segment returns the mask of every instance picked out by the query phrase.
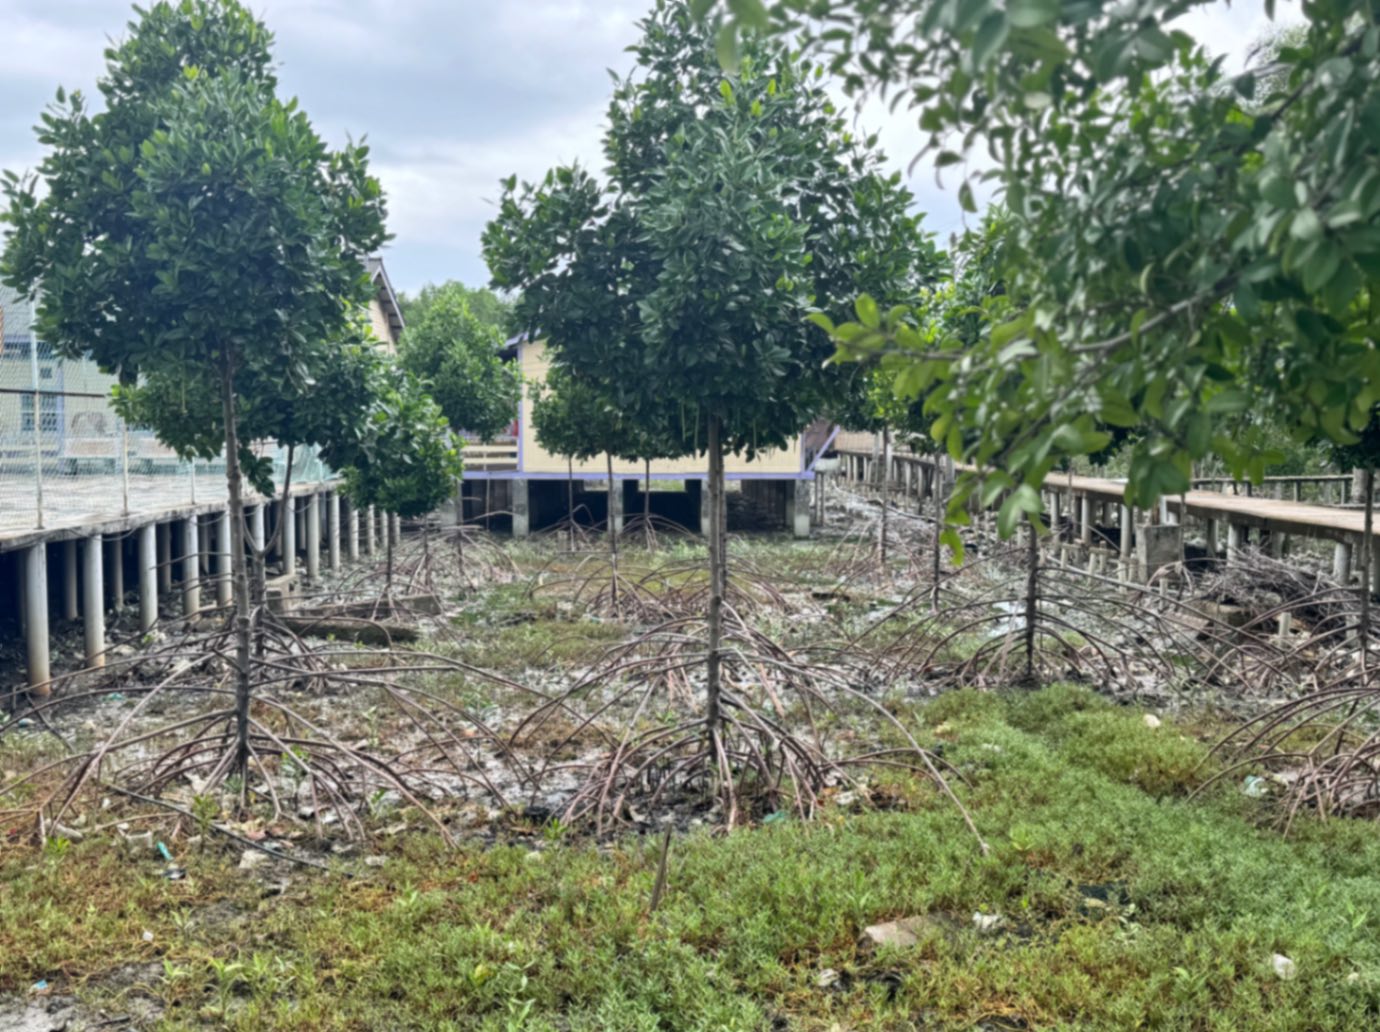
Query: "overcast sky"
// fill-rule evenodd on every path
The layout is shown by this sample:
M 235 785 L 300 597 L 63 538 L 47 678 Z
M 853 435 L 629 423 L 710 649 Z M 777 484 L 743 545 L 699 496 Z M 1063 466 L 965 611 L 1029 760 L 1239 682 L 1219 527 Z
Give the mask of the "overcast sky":
M 600 166 L 599 137 L 610 86 L 606 70 L 627 71 L 638 19 L 651 0 L 257 0 L 250 4 L 275 33 L 282 88 L 298 97 L 321 131 L 336 145 L 350 135 L 369 138 L 375 167 L 389 196 L 392 241 L 385 255 L 394 285 L 406 291 L 454 277 L 473 285 L 488 281 L 478 242 L 505 175 L 536 178 L 552 165 L 576 159 Z M 58 85 L 93 93 L 107 39 L 123 36 L 131 8 L 118 0 L 0 0 L 0 168 L 24 170 L 41 157 L 31 127 Z M 1222 2 L 1183 19 L 1182 25 L 1238 65 L 1252 42 L 1269 29 L 1260 0 L 1243 0 L 1228 7 Z M 917 167 L 909 179 L 928 226 L 946 238 L 963 224 L 950 182 L 941 190 L 928 168 Z M 905 170 L 918 137 L 909 116 L 868 110 L 861 127 L 878 132 L 897 167 Z

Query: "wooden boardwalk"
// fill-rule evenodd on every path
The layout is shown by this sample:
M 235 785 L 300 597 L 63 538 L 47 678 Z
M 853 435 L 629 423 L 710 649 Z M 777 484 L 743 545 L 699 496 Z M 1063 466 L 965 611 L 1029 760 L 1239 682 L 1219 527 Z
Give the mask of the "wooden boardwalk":
M 1255 530 L 1271 537 L 1287 535 L 1354 545 L 1364 537 L 1364 514 L 1360 509 L 1340 508 L 1293 501 L 1219 493 L 1215 491 L 1196 490 L 1164 499 L 1167 511 L 1183 524 L 1186 516 L 1210 528 L 1209 540 L 1215 540 L 1217 527 Z M 1125 481 L 1055 473 L 1046 478 L 1044 489 L 1048 496 L 1060 496 L 1074 503 L 1063 513 L 1081 523 L 1082 502 L 1123 506 Z M 927 495 L 937 463 L 933 457 L 899 453 L 891 455 L 890 479 L 894 483 L 915 483 L 915 490 Z M 861 477 L 871 476 L 871 466 L 878 459 L 870 452 L 841 449 L 838 455 L 862 467 Z M 907 465 L 919 475 L 896 476 Z M 1376 520 L 1371 537 L 1380 536 L 1380 519 Z M 1095 513 L 1092 520 L 1106 525 L 1120 520 L 1098 520 Z

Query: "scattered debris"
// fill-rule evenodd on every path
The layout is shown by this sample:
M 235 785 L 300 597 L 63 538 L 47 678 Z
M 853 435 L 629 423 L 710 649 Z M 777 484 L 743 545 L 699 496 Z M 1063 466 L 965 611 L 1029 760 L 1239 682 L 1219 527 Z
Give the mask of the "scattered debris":
M 1142 720 L 1145 726 L 1150 729 L 1159 729 L 1162 725 L 1162 721 L 1159 717 L 1152 713 L 1147 713 L 1143 715 Z
M 980 935 L 990 935 L 1000 930 L 1005 924 L 1005 918 L 999 914 L 986 914 L 979 912 L 975 912 L 972 917 L 972 922 L 975 929 Z
M 1290 958 L 1282 954 L 1277 953 L 1272 955 L 1271 963 L 1274 974 L 1281 980 L 1291 980 L 1297 975 L 1297 964 Z

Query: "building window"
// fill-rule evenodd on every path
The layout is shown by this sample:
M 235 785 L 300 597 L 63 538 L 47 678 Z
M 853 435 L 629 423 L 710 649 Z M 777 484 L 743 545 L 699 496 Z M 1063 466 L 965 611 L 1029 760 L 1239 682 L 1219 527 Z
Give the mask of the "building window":
M 59 426 L 58 407 L 59 398 L 55 395 L 43 395 L 41 402 L 42 421 L 40 430 L 44 434 L 56 434 Z M 34 402 L 33 395 L 27 393 L 20 396 L 20 416 L 21 430 L 31 434 L 34 430 Z

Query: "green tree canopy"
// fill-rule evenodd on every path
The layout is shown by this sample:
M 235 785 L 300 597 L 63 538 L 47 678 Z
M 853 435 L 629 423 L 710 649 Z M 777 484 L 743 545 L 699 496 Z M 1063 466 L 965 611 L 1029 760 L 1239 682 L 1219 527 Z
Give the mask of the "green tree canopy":
M 425 288 L 403 335 L 399 351 L 403 366 L 425 382 L 455 432 L 469 432 L 485 442 L 502 433 L 516 416 L 520 390 L 516 363 L 503 361 L 499 354 L 504 338 L 500 325 L 481 319 L 471 307 L 473 293 L 456 282 L 437 288 Z
M 179 450 L 195 450 L 218 417 L 225 451 L 236 640 L 236 744 L 232 769 L 243 777 L 248 768 L 251 694 L 250 595 L 245 557 L 241 464 L 248 452 L 238 424 L 249 404 L 269 403 L 263 392 L 280 383 L 283 397 L 301 399 L 323 349 L 346 337 L 356 313 L 367 300 L 366 256 L 384 241 L 382 189 L 368 172 L 366 147 L 329 150 L 295 102 L 277 98 L 268 31 L 236 0 L 182 0 L 139 11 L 126 40 L 108 50 L 106 75 L 99 82 L 106 109 L 91 115 L 82 96 L 59 93 L 37 131 L 47 153 L 34 177 L 3 176 L 10 233 L 0 265 L 6 283 L 28 293 L 43 284 L 38 331 L 65 356 L 88 354 L 127 385 L 143 376 L 165 388 L 195 370 L 197 401 L 214 396 L 219 405 L 190 418 L 182 412 L 148 413 L 158 437 Z
M 409 322 L 421 317 L 439 298 L 458 294 L 465 299 L 472 314 L 482 323 L 496 327 L 505 339 L 515 331 L 514 304 L 486 287 L 471 288 L 456 280 L 448 280 L 441 284 L 426 284 L 413 296 L 403 292 L 398 293 L 398 303 L 405 320 Z
M 1339 0 L 1304 5 L 1304 27 L 1233 75 L 1179 27 L 1178 19 L 1197 4 L 1160 0 L 1134 5 L 982 0 L 785 0 L 770 6 L 779 26 L 791 27 L 854 91 L 885 91 L 912 104 L 924 154 L 961 179 L 959 201 L 974 210 L 971 182 L 985 180 L 1008 210 L 999 270 L 1007 292 L 987 301 L 988 324 L 975 342 L 919 346 L 909 329 L 924 318 L 907 312 L 860 319 L 836 335 L 846 353 L 908 352 L 930 394 L 935 431 L 955 455 L 996 469 L 989 484 L 1006 477 L 1014 510 L 1036 511 L 1038 482 L 1056 465 L 1106 446 L 1105 426 L 1139 430 L 1128 450 L 1128 501 L 1143 505 L 1187 487 L 1193 461 L 1215 453 L 1236 475 L 1262 476 L 1269 452 L 1230 431 L 1231 419 L 1249 410 L 1269 410 L 1295 437 L 1350 442 L 1367 426 L 1380 392 L 1375 286 L 1380 274 L 1380 28 L 1372 2 Z M 744 25 L 767 28 L 766 5 L 729 4 Z M 985 169 L 970 164 L 978 152 L 991 157 Z
M 385 367 L 361 437 L 348 454 L 343 469 L 347 494 L 358 507 L 372 506 L 411 520 L 431 513 L 449 497 L 452 482 L 461 474 L 460 452 L 454 447 L 445 414 L 416 378 L 401 369 Z
M 832 308 L 865 288 L 885 302 L 913 299 L 922 281 L 922 263 L 933 251 L 907 208 L 911 199 L 895 177 L 882 174 L 874 141 L 853 138 L 809 66 L 764 43 L 752 52 L 736 75 L 725 78 L 711 41 L 695 30 L 683 5 L 660 2 L 643 25 L 644 37 L 635 50 L 640 71 L 616 84 L 605 142 L 610 171 L 604 183 L 579 167 L 554 168 L 539 185 L 508 182 L 498 216 L 485 231 L 485 253 L 497 286 L 523 291 L 516 307 L 520 323 L 547 338 L 555 361 L 600 384 L 619 409 L 649 424 L 668 408 L 696 447 L 704 449 L 710 421 L 718 421 L 726 450 L 736 452 L 783 446 L 821 411 L 840 377 L 824 364 L 832 348 L 802 320 L 812 304 Z

